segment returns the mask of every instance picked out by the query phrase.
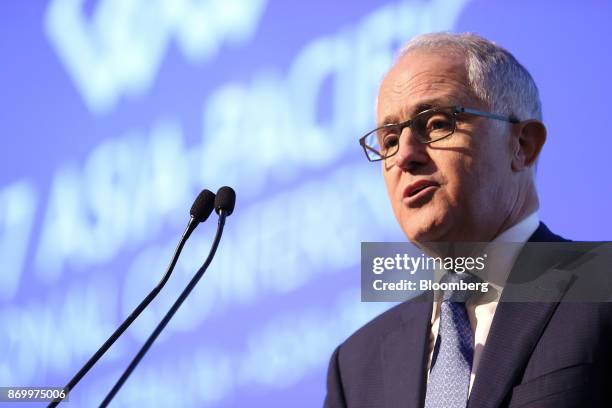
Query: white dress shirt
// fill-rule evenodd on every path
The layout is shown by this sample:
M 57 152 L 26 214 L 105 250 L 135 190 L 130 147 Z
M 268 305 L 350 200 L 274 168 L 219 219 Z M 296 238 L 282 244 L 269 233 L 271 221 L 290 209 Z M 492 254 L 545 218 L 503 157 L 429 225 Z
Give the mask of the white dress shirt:
M 487 251 L 490 268 L 496 276 L 489 276 L 487 281 L 492 282 L 489 286 L 494 288 L 496 295 L 487 299 L 477 298 L 473 301 L 467 300 L 466 307 L 475 341 L 472 367 L 469 390 L 471 390 L 477 371 L 478 366 L 498 303 L 499 297 L 501 292 L 500 288 L 505 282 L 522 247 L 539 226 L 539 218 L 537 212 L 534 212 L 496 237 L 492 242 L 518 243 L 518 245 L 505 246 L 501 248 L 492 247 L 491 251 Z M 440 302 L 434 302 L 431 323 L 431 329 L 429 341 L 428 378 L 435 342 L 438 334 L 439 322 Z

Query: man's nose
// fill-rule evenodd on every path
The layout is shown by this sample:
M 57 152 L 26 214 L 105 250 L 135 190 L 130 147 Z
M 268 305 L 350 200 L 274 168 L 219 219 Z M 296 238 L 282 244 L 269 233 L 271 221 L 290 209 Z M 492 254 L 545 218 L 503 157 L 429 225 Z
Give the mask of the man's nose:
M 403 171 L 412 172 L 417 168 L 426 164 L 429 159 L 429 157 L 426 144 L 420 142 L 415 136 L 409 126 L 403 129 L 398 142 L 399 144 L 397 153 L 389 159 L 395 159 L 394 164 L 399 167 Z

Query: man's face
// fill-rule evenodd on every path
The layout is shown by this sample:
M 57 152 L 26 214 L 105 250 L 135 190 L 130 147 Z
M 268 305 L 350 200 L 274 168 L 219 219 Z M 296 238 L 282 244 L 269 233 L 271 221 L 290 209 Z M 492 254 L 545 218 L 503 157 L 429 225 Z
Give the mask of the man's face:
M 399 142 L 399 152 L 382 162 L 384 178 L 394 213 L 406 236 L 413 242 L 458 241 L 489 241 L 497 235 L 503 223 L 510 215 L 513 200 L 517 199 L 518 189 L 511 170 L 510 126 L 506 123 L 471 115 L 459 115 L 455 131 L 451 136 L 428 145 L 417 142 L 409 128 L 404 129 Z M 434 53 L 422 51 L 413 51 L 399 60 L 382 82 L 378 98 L 377 115 L 378 125 L 403 121 L 430 107 L 462 106 L 488 111 L 488 107 L 477 101 L 470 91 L 463 57 L 447 52 Z

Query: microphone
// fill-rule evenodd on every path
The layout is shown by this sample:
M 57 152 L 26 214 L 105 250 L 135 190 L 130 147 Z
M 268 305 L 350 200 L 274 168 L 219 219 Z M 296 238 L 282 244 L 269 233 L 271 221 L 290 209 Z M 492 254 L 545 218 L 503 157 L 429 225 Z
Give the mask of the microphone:
M 216 199 L 216 195 L 207 189 L 203 189 L 200 193 L 196 198 L 190 210 L 191 222 L 192 220 L 198 223 L 201 223 L 206 221 L 212 212 Z
M 66 396 L 87 373 L 141 313 L 158 294 L 161 290 L 168 280 L 177 262 L 184 245 L 191 234 L 199 224 L 207 220 L 215 206 L 216 198 L 215 194 L 205 188 L 200 193 L 195 200 L 190 210 L 190 219 L 178 245 L 168 268 L 165 274 L 157 285 L 132 312 L 107 340 L 75 375 L 64 388 Z M 56 407 L 64 398 L 55 398 L 48 406 L 48 408 Z
M 222 211 L 227 216 L 231 215 L 234 209 L 236 197 L 235 191 L 231 187 L 225 186 L 218 189 L 214 204 L 215 210 L 218 215 L 221 215 Z
M 226 217 L 232 214 L 234 209 L 236 196 L 234 191 L 231 187 L 225 186 L 220 188 L 217 192 L 214 204 L 215 211 L 219 216 L 217 231 L 209 254 L 204 263 L 191 280 L 141 348 L 119 379 L 100 405 L 100 408 L 107 407 L 122 386 L 168 323 L 199 281 L 210 264 L 215 254 L 222 235 Z

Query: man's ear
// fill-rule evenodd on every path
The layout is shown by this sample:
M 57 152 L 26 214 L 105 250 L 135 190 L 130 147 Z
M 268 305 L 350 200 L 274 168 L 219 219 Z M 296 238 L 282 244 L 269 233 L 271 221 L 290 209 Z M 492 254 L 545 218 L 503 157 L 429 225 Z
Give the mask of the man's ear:
M 531 166 L 535 163 L 546 140 L 547 131 L 543 123 L 537 120 L 526 120 L 514 125 L 518 128 L 514 134 L 517 139 L 514 148 L 512 160 L 512 170 L 519 171 Z

